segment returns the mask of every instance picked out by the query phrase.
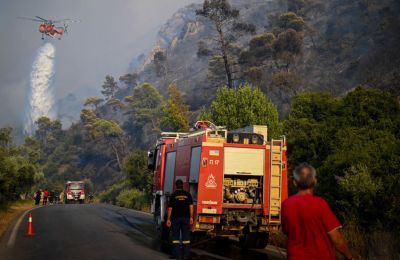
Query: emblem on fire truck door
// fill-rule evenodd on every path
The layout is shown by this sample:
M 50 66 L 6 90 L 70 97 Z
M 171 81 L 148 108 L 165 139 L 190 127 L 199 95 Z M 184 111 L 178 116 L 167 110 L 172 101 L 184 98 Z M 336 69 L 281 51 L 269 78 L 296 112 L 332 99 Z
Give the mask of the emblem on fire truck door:
M 209 189 L 214 189 L 218 186 L 217 185 L 215 178 L 211 172 L 208 176 L 207 180 L 205 184 L 205 187 Z

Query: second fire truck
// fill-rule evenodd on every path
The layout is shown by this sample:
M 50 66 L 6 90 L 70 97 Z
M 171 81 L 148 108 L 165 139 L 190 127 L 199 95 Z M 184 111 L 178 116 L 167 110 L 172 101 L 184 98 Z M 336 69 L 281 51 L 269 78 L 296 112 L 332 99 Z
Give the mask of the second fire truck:
M 180 178 L 184 183 L 184 189 L 190 192 L 193 197 L 195 212 L 195 222 L 192 228 L 193 234 L 206 234 L 216 236 L 237 236 L 242 245 L 248 247 L 263 248 L 267 245 L 270 232 L 278 229 L 281 219 L 280 209 L 282 201 L 287 198 L 287 163 L 286 142 L 285 138 L 268 140 L 267 131 L 267 126 L 251 126 L 231 131 L 218 127 L 207 121 L 200 121 L 195 124 L 195 131 L 188 133 L 162 133 L 154 149 L 149 152 L 149 168 L 153 170 L 154 176 L 154 184 L 152 206 L 152 211 L 156 225 L 164 239 L 168 232 L 165 223 L 169 197 L 175 189 L 175 181 Z

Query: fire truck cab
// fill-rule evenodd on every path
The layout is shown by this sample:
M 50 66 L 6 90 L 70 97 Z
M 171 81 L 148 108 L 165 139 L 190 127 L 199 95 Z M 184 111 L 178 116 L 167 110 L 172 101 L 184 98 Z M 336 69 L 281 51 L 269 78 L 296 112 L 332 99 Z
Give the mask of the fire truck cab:
M 188 133 L 176 133 L 164 132 L 156 144 L 155 149 L 149 152 L 149 168 L 153 170 L 154 178 L 154 184 L 152 204 L 151 208 L 157 228 L 160 232 L 161 238 L 165 239 L 169 232 L 165 225 L 169 197 L 175 189 L 175 181 L 180 178 L 184 183 L 184 189 L 190 192 L 193 197 L 195 212 L 195 222 L 192 228 L 193 234 L 206 234 L 216 236 L 237 236 L 244 247 L 264 248 L 267 244 L 270 231 L 278 230 L 281 220 L 280 207 L 283 200 L 287 198 L 287 165 L 286 142 L 285 138 L 267 141 L 267 126 L 251 126 L 227 132 L 225 128 L 216 126 L 209 121 L 200 121 L 195 124 L 195 131 Z
M 67 181 L 65 185 L 64 196 L 64 203 L 66 204 L 74 202 L 79 202 L 80 204 L 84 203 L 85 199 L 85 185 L 83 181 Z

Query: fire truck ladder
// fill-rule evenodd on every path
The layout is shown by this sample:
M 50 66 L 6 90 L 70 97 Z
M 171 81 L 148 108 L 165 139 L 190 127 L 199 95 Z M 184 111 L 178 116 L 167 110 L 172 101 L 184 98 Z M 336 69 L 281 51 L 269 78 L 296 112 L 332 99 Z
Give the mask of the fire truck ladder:
M 269 223 L 280 223 L 281 219 L 281 215 L 280 213 L 281 207 L 282 169 L 282 154 L 283 150 L 284 140 L 277 140 L 271 139 L 271 146 L 270 167 L 271 171 L 270 172 L 270 177 L 269 181 L 270 185 L 269 196 Z

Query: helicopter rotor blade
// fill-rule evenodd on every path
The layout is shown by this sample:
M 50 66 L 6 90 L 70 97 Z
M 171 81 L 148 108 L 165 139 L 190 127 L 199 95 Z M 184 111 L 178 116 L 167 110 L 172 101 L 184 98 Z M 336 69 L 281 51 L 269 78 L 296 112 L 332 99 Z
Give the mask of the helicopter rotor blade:
M 63 19 L 61 20 L 57 20 L 52 22 L 55 23 L 59 23 L 63 22 L 64 24 L 69 23 L 79 23 L 80 21 L 81 20 L 67 19 Z
M 42 20 L 30 18 L 24 17 L 18 17 L 16 18 L 26 20 L 38 22 L 44 22 Z
M 48 22 L 48 20 L 40 17 L 38 16 L 34 16 L 37 18 L 45 22 Z

